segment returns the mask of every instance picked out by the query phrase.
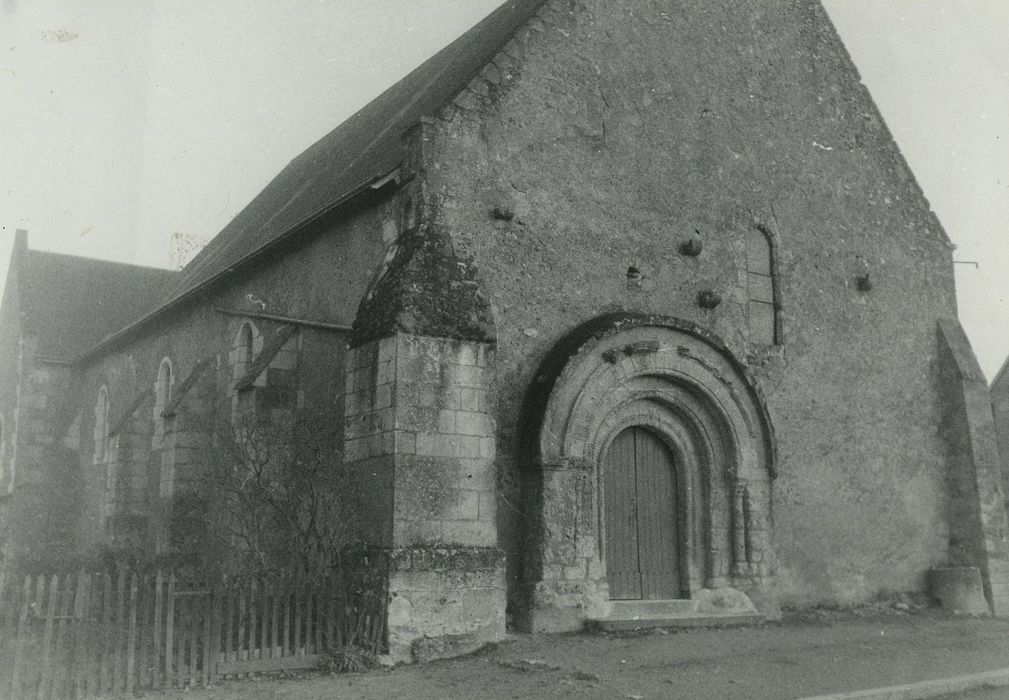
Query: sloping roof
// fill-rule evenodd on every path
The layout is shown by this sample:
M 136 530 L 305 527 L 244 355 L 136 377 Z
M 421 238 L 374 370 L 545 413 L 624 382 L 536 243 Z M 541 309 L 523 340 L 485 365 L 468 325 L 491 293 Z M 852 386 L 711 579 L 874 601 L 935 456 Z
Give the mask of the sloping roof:
M 432 115 L 468 83 L 545 0 L 509 0 L 491 14 L 295 158 L 189 263 L 162 302 L 169 306 L 243 263 L 308 221 L 342 203 L 397 167 L 404 155 L 401 139 L 403 133 L 425 115 Z
M 46 359 L 70 362 L 106 337 L 155 308 L 170 283 L 179 273 L 168 270 L 39 251 L 24 250 L 18 277 L 22 328 L 37 338 L 36 355 Z

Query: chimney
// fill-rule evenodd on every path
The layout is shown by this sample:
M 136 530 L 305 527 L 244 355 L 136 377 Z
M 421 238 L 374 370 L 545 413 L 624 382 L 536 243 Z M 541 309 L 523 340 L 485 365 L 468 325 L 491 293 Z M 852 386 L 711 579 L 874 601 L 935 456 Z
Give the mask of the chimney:
M 169 249 L 169 268 L 175 270 L 182 270 L 199 252 L 207 243 L 207 240 L 193 235 L 176 232 L 171 234 Z

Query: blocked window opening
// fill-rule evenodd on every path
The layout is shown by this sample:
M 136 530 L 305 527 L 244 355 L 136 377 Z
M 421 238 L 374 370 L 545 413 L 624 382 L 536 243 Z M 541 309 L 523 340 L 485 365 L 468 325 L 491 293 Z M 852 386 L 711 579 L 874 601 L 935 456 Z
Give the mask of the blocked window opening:
M 748 322 L 750 342 L 767 345 L 780 344 L 781 340 L 777 282 L 775 272 L 774 249 L 772 241 L 766 232 L 760 228 L 754 228 L 749 231 L 747 239 L 747 264 Z

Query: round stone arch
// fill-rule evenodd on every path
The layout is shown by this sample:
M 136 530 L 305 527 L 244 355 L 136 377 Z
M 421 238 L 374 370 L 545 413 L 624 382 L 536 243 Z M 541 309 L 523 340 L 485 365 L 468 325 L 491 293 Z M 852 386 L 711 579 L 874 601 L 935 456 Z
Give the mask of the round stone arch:
M 679 555 L 683 597 L 693 598 L 704 589 L 730 587 L 766 596 L 770 572 L 771 483 L 774 477 L 774 438 L 765 403 L 749 373 L 717 337 L 691 323 L 670 317 L 617 314 L 596 319 L 572 332 L 548 356 L 536 378 L 526 406 L 527 482 L 531 510 L 524 571 L 535 629 L 574 628 L 584 619 L 607 615 L 610 607 L 605 554 L 603 463 L 614 438 L 628 428 L 643 428 L 657 437 L 669 450 L 677 469 Z

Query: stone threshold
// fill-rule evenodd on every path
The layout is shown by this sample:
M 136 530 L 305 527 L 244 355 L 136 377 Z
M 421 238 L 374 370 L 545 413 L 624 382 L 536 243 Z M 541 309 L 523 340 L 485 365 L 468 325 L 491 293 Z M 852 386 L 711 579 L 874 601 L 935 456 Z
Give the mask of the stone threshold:
M 613 601 L 610 614 L 604 617 L 586 619 L 586 628 L 593 631 L 629 631 L 639 629 L 683 628 L 692 627 L 736 627 L 762 624 L 765 620 L 765 615 L 752 609 L 716 611 L 706 610 L 699 610 L 699 601 L 686 599 L 672 599 L 668 600 L 641 600 Z

